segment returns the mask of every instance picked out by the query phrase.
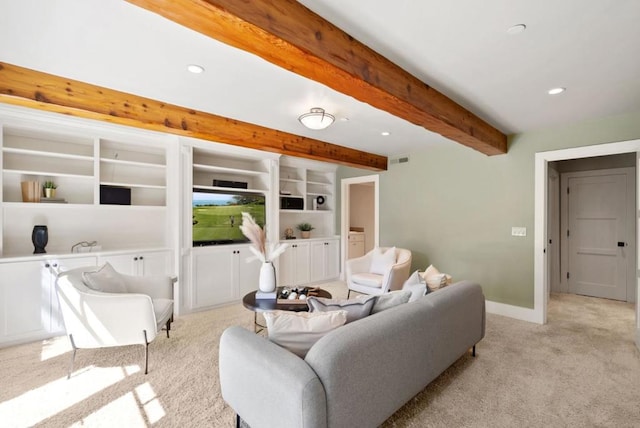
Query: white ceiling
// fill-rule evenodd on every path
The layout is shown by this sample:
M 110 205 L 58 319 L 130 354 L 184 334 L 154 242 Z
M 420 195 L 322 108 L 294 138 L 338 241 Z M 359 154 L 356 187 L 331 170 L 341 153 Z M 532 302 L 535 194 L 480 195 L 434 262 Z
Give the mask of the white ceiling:
M 594 118 L 640 111 L 640 0 L 453 0 L 299 0 L 303 4 L 506 133 L 531 131 Z M 0 61 L 11 63 L 90 83 L 382 155 L 394 156 L 440 144 L 453 144 L 448 140 L 330 89 L 279 68 L 256 57 L 217 42 L 121 0 L 0 0 Z M 318 105 L 341 119 L 324 131 L 307 131 L 297 120 L 297 116 Z M 202 65 L 207 71 L 199 76 L 187 72 L 185 68 L 190 62 Z M 514 24 L 527 24 L 526 32 L 510 36 L 506 30 Z M 568 90 L 559 96 L 547 96 L 547 89 L 563 85 Z M 381 131 L 390 131 L 391 136 L 380 136 Z

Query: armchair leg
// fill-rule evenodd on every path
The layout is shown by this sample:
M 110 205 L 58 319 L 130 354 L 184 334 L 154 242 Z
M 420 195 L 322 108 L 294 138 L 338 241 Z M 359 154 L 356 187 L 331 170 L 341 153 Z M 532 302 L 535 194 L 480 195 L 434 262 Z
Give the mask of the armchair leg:
M 236 428 L 240 428 L 241 426 L 241 419 L 239 415 L 240 414 L 236 414 Z
M 70 334 L 69 336 L 73 351 L 71 358 L 68 374 L 67 378 L 69 381 L 71 373 L 73 372 L 75 356 L 76 356 L 77 347 L 75 345 L 73 338 L 74 337 Z
M 350 294 L 351 290 L 349 288 L 347 298 L 348 300 L 350 298 Z
M 171 337 L 169 336 L 170 328 L 173 316 L 167 321 L 166 326 L 166 330 L 167 338 Z
M 476 355 L 476 346 L 474 345 L 472 349 L 472 356 L 475 357 Z
M 147 334 L 146 330 L 143 330 L 144 337 L 145 341 L 145 375 L 148 374 L 148 349 L 149 343 L 147 340 Z

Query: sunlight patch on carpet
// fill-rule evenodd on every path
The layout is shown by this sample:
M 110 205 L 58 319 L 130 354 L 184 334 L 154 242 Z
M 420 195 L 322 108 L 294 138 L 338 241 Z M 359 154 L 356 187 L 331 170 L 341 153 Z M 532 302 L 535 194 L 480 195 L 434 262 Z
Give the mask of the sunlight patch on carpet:
M 147 382 L 135 388 L 135 391 L 139 401 L 142 405 L 148 419 L 151 424 L 156 423 L 166 415 L 165 411 L 157 398 L 156 393 L 148 382 Z
M 123 396 L 119 397 L 71 426 L 77 428 L 91 426 L 99 426 L 104 425 L 104 421 L 108 421 L 109 425 L 115 427 L 129 427 L 127 428 L 147 427 L 144 417 L 141 412 L 133 392 L 129 392 Z
M 77 404 L 91 396 L 124 379 L 127 374 L 123 367 L 98 368 L 93 365 L 82 370 L 80 375 L 77 371 L 68 381 L 66 376 L 31 390 L 10 400 L 0 403 L 0 421 L 11 421 L 13 426 L 31 426 L 55 415 Z

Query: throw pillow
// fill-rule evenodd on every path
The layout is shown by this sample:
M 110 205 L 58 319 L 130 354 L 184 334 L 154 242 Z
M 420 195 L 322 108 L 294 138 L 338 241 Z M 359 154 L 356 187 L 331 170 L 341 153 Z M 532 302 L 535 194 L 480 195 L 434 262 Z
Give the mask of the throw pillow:
M 343 310 L 347 311 L 347 316 L 346 323 L 352 322 L 365 317 L 370 314 L 376 300 L 376 296 L 368 296 L 365 298 L 359 298 L 347 300 L 340 300 L 315 297 L 312 296 L 307 299 L 307 304 L 309 308 L 309 312 L 326 312 L 330 311 Z
M 264 315 L 266 322 L 269 340 L 299 356 L 304 358 L 309 349 L 320 339 L 325 335 L 337 328 L 345 324 L 347 317 L 347 311 L 342 310 L 325 312 L 294 312 L 277 310 L 270 312 L 265 312 Z
M 127 289 L 124 280 L 118 272 L 107 262 L 102 267 L 98 268 L 94 271 L 83 272 L 82 277 L 86 286 L 96 291 L 111 293 L 127 293 Z
M 423 282 L 422 278 L 419 274 L 419 272 L 417 269 L 407 280 L 404 284 L 402 290 L 406 290 L 411 291 L 411 296 L 409 302 L 414 301 L 423 296 L 427 294 L 428 290 L 425 282 Z
M 372 308 L 371 315 L 391 308 L 408 302 L 412 295 L 411 291 L 407 290 L 398 290 L 377 296 L 376 302 Z
M 373 250 L 370 272 L 376 274 L 380 275 L 384 275 L 396 262 L 396 247 L 392 247 L 383 252 L 382 248 L 377 248 Z
M 425 280 L 429 277 L 435 275 L 439 275 L 440 273 L 440 271 L 435 267 L 431 264 L 424 272 L 422 275 L 422 276 Z

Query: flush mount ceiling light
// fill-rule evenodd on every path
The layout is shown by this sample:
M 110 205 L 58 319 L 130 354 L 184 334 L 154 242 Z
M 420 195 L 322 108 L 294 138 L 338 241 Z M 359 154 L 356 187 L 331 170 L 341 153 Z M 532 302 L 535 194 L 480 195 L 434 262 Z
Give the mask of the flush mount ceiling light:
M 333 115 L 326 113 L 324 109 L 320 108 L 311 108 L 309 113 L 302 114 L 298 119 L 304 126 L 310 129 L 315 130 L 319 130 L 324 129 L 331 125 L 334 122 L 335 118 Z
M 548 90 L 548 94 L 551 95 L 557 95 L 562 93 L 567 89 L 563 87 L 558 87 L 556 88 L 555 88 Z
M 389 136 L 390 134 L 390 132 L 386 131 L 381 132 L 381 135 L 384 136 Z
M 190 64 L 188 65 L 187 66 L 187 70 L 192 73 L 197 74 L 204 72 L 204 68 L 202 66 L 195 64 Z

